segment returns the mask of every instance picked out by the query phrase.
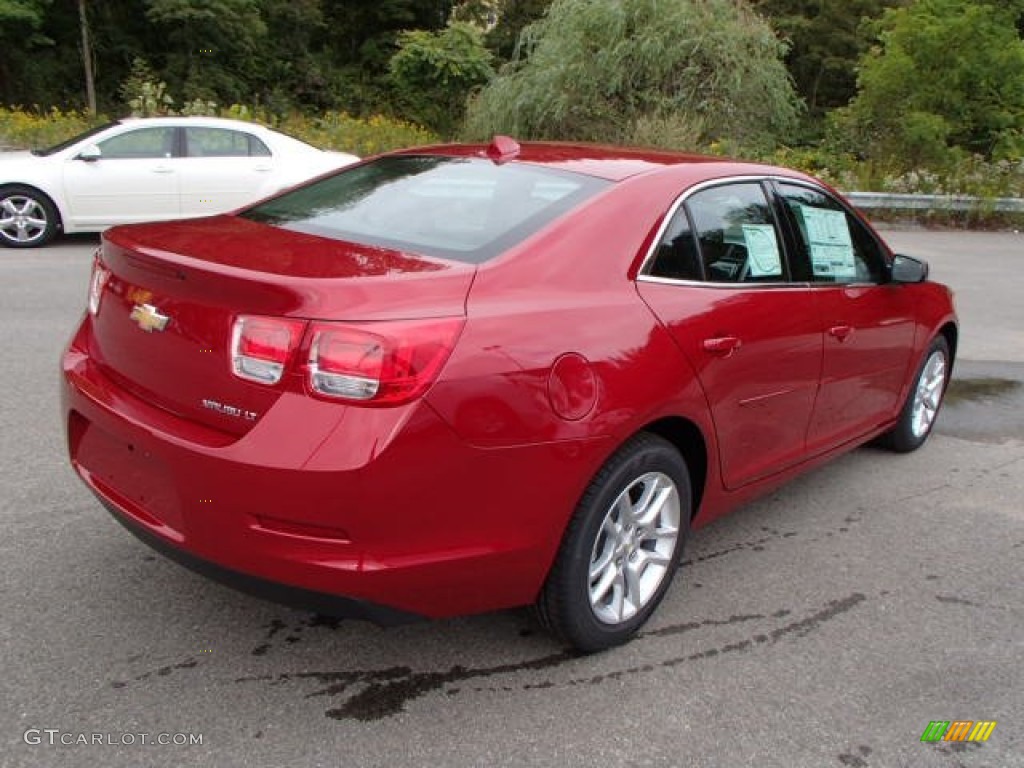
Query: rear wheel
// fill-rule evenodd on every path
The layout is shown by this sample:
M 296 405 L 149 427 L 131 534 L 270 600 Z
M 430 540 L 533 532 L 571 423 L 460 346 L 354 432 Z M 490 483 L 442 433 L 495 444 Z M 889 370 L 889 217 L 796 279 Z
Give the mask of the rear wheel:
M 56 234 L 58 223 L 58 214 L 53 204 L 45 195 L 30 187 L 22 186 L 8 186 L 0 190 L 0 243 L 10 247 L 36 247 L 45 244 Z
M 931 342 L 895 426 L 881 438 L 881 444 L 897 452 L 909 452 L 917 449 L 926 441 L 935 423 L 949 379 L 951 365 L 949 345 L 943 336 L 938 336 Z
M 686 465 L 676 448 L 659 436 L 643 433 L 631 439 L 610 459 L 590 483 L 569 524 L 558 555 L 536 605 L 537 614 L 548 629 L 583 652 L 597 651 L 624 643 L 647 621 L 667 591 L 678 565 L 689 526 L 691 507 L 690 483 Z

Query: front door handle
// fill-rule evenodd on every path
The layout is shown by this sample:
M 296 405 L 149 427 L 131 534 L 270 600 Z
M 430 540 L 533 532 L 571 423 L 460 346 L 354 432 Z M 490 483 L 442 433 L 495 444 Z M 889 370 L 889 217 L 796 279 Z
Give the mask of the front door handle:
M 703 342 L 703 347 L 706 352 L 713 355 L 726 358 L 730 356 L 743 345 L 739 338 L 732 336 L 725 336 L 706 339 Z
M 174 169 L 172 167 L 164 166 L 157 166 L 152 168 L 152 172 L 162 174 L 172 173 Z
M 853 334 L 854 328 L 848 325 L 837 325 L 829 328 L 829 334 L 841 342 L 843 342 Z

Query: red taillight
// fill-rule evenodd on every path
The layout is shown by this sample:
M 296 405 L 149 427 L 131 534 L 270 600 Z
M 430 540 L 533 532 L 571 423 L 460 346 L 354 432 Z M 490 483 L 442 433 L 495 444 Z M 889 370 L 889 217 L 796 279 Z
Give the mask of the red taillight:
M 111 276 L 110 272 L 102 263 L 99 257 L 99 251 L 97 251 L 94 257 L 92 273 L 90 279 L 88 302 L 88 308 L 90 315 L 95 316 L 99 313 L 103 291 Z
M 231 350 L 232 371 L 241 378 L 265 384 L 275 384 L 280 381 L 292 352 L 299 344 L 305 325 L 304 321 L 253 316 L 240 316 L 235 321 L 232 333 Z
M 421 395 L 433 382 L 450 355 L 464 323 L 463 318 L 446 318 L 437 320 L 389 321 L 370 323 L 314 323 L 308 363 L 309 385 L 314 392 L 328 397 L 359 402 L 369 405 L 395 405 L 407 402 Z

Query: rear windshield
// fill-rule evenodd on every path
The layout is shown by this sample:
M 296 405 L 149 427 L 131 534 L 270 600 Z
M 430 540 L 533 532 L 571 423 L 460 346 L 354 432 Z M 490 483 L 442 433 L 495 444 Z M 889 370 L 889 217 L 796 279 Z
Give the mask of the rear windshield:
M 568 172 L 512 163 L 498 166 L 487 159 L 405 155 L 386 157 L 350 169 L 276 197 L 240 214 L 244 218 L 308 234 L 471 263 L 482 263 L 513 246 L 611 183 L 604 180 Z

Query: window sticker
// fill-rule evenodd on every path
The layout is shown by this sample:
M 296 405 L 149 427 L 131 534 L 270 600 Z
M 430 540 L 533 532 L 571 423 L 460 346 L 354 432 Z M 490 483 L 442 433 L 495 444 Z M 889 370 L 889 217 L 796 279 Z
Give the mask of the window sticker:
M 797 204 L 796 208 L 802 218 L 810 249 L 813 272 L 815 276 L 826 276 L 842 280 L 856 278 L 857 272 L 852 240 L 845 212 L 818 208 Z
M 748 252 L 749 266 L 749 273 L 751 277 L 782 277 L 782 268 L 779 248 L 774 228 L 772 224 L 743 224 L 742 227 L 745 244 Z

